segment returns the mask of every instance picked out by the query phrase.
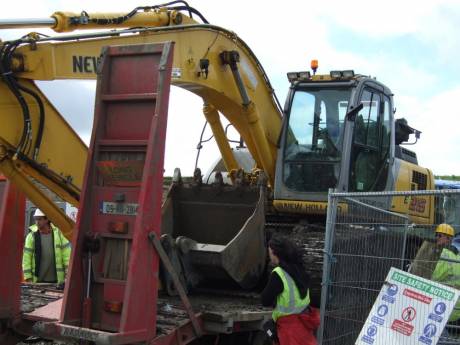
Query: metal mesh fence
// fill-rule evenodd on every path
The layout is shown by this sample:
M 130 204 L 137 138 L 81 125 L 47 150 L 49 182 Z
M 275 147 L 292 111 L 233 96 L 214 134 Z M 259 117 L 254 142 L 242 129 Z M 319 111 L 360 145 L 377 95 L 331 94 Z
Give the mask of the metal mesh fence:
M 425 278 L 430 279 L 436 266 L 442 259 L 441 254 L 443 247 L 436 244 L 435 231 L 438 224 L 449 223 L 458 235 L 460 245 L 460 190 L 442 190 L 440 191 L 384 192 L 376 193 L 330 193 L 327 220 L 321 306 L 322 323 L 319 332 L 319 340 L 321 344 L 346 345 L 355 343 L 391 267 L 397 268 Z M 446 327 L 438 344 L 460 344 L 460 321 L 451 320 Z M 460 276 L 457 284 L 447 284 L 456 288 L 460 288 Z M 455 236 L 453 244 L 458 240 Z

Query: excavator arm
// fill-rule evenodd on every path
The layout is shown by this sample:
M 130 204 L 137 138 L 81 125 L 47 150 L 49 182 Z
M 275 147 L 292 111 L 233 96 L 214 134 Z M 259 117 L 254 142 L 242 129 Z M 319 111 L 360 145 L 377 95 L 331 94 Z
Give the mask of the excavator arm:
M 203 113 L 211 127 L 228 171 L 239 168 L 231 150 L 218 114 L 222 113 L 241 135 L 256 162 L 258 168 L 263 169 L 272 185 L 274 180 L 277 141 L 281 127 L 282 112 L 273 90 L 261 65 L 248 46 L 234 33 L 219 27 L 207 24 L 201 24 L 175 10 L 161 8 L 150 11 L 138 11 L 126 19 L 121 14 L 93 15 L 85 13 L 78 15 L 56 12 L 48 23 L 59 32 L 85 28 L 106 28 L 138 25 L 142 27 L 75 35 L 44 37 L 34 34 L 13 42 L 4 42 L 1 53 L 3 81 L 0 85 L 0 118 L 3 124 L 0 129 L 0 168 L 7 177 L 16 183 L 33 202 L 42 209 L 68 236 L 71 232 L 73 224 L 33 182 L 33 178 L 73 205 L 78 205 L 79 196 L 87 153 L 87 148 L 58 112 L 34 84 L 34 80 L 79 79 L 95 79 L 102 46 L 165 42 L 175 41 L 172 84 L 188 90 L 204 99 Z

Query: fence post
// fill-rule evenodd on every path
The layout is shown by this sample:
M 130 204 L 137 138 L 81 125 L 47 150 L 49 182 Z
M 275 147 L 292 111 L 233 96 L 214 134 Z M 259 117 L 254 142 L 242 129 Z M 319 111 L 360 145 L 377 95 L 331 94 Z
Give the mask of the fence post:
M 324 252 L 323 271 L 322 282 L 321 299 L 320 314 L 321 320 L 318 337 L 318 344 L 322 344 L 324 328 L 325 315 L 329 281 L 329 275 L 331 264 L 332 246 L 333 234 L 335 227 L 335 223 L 337 211 L 337 198 L 331 195 L 335 190 L 329 188 L 328 197 L 327 216 L 326 220 L 326 224 L 325 245 Z
M 410 230 L 409 223 L 409 219 L 406 218 L 404 226 L 404 234 L 402 250 L 401 265 L 401 270 L 403 270 L 407 271 L 404 266 L 406 253 L 407 238 L 409 230 Z

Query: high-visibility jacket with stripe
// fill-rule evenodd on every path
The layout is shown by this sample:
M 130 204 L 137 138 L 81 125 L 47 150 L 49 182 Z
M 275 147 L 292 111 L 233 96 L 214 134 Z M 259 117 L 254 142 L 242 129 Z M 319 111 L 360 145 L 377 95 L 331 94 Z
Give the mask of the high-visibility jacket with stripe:
M 278 266 L 272 271 L 277 273 L 282 281 L 283 285 L 283 289 L 282 293 L 277 296 L 276 306 L 272 314 L 272 317 L 275 322 L 279 317 L 295 314 L 300 314 L 307 308 L 310 303 L 310 293 L 308 289 L 306 296 L 302 299 L 300 295 L 299 291 L 292 277 L 284 270 Z
M 52 224 L 50 224 L 53 236 L 54 252 L 55 264 L 57 280 L 58 284 L 64 282 L 66 273 L 68 268 L 71 250 L 71 243 L 66 239 L 58 228 Z M 24 246 L 23 259 L 22 263 L 24 279 L 32 279 L 33 282 L 37 282 L 39 274 L 39 266 L 37 263 L 40 259 L 37 260 L 38 256 L 37 249 L 35 243 L 36 236 L 39 236 L 38 228 L 36 224 L 28 228 L 31 230 L 26 237 Z
M 453 246 L 449 248 L 444 248 L 442 252 L 439 260 L 432 274 L 432 280 L 457 289 L 460 289 L 460 263 L 443 260 L 444 259 L 460 261 L 460 256 L 458 252 Z M 460 300 L 458 300 L 449 318 L 449 321 L 455 321 L 460 319 Z

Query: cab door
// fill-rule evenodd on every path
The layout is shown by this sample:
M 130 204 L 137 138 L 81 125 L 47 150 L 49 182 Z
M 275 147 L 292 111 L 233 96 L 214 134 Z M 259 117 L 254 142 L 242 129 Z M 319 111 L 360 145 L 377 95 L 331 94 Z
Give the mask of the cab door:
M 390 158 L 391 121 L 392 113 L 391 115 L 392 104 L 390 95 L 386 94 L 383 89 L 365 84 L 362 88 L 357 104 L 362 103 L 363 107 L 355 117 L 351 150 L 350 155 L 348 190 L 354 192 L 382 191 L 386 189 L 388 179 Z

